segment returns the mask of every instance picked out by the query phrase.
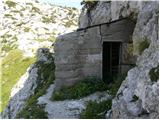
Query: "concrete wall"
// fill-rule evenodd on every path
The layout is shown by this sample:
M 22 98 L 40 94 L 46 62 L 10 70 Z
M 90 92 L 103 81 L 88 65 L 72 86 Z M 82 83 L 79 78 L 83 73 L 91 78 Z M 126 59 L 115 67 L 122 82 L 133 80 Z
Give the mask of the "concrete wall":
M 84 31 L 80 31 L 71 33 L 58 37 L 55 44 L 55 61 L 56 69 L 55 74 L 56 78 L 55 82 L 57 90 L 58 89 L 65 86 L 70 86 L 76 83 L 77 81 L 82 80 L 87 77 L 92 76 L 100 77 L 101 79 L 102 69 L 102 47 L 101 38 L 100 34 L 99 27 L 93 27 L 95 28 L 88 29 Z

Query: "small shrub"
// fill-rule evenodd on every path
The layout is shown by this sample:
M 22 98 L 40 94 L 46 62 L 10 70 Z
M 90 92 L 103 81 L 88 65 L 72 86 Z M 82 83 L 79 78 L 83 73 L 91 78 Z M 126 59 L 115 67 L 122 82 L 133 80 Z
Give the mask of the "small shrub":
M 140 98 L 138 96 L 134 95 L 132 98 L 131 102 L 135 102 Z
M 5 17 L 12 17 L 12 15 L 10 14 L 4 14 Z
M 2 47 L 2 51 L 8 52 L 12 50 L 13 49 L 10 45 L 6 44 L 5 43 Z
M 24 32 L 29 32 L 30 30 L 30 28 L 29 27 L 25 27 L 24 30 Z
M 22 22 L 18 24 L 15 26 L 19 27 L 25 24 L 26 23 Z
M 36 106 L 36 102 L 35 105 L 30 106 L 32 107 L 25 107 L 27 108 L 23 109 L 23 111 L 22 111 L 18 114 L 17 114 L 16 118 L 20 118 L 31 119 L 38 119 L 36 118 L 41 119 L 45 119 L 46 118 L 47 120 L 47 114 L 48 113 L 44 112 L 43 108 L 44 110 L 43 106 L 37 105 Z
M 159 64 L 157 67 L 153 68 L 149 71 L 149 75 L 152 82 L 157 82 L 157 81 L 159 78 Z
M 91 78 L 93 79 L 87 79 L 78 83 L 77 84 L 73 86 L 68 88 L 64 88 L 58 91 L 54 92 L 53 93 L 51 99 L 52 100 L 58 100 L 73 99 L 78 99 L 93 93 L 97 91 L 105 91 L 107 89 L 107 85 L 105 85 L 103 81 L 95 78 Z
M 32 6 L 32 11 L 35 12 L 39 13 L 40 15 L 40 9 L 36 7 Z
M 81 112 L 80 117 L 82 119 L 105 119 L 105 115 L 107 111 L 111 109 L 112 101 L 110 100 L 105 100 L 107 101 L 103 101 L 98 103 L 94 101 L 95 102 L 92 101 L 88 102 L 87 106 L 85 110 Z
M 44 16 L 42 18 L 42 22 L 47 24 L 50 23 L 55 23 L 55 21 L 52 17 Z
M 84 6 L 87 10 L 88 11 L 92 10 L 96 5 L 97 5 L 98 1 L 87 0 L 83 0 L 81 3 L 81 5 L 85 5 Z
M 138 49 L 140 54 L 147 48 L 148 48 L 150 44 L 149 43 L 146 38 L 145 40 L 139 43 L 139 45 Z
M 71 27 L 73 25 L 77 25 L 75 24 L 74 23 L 72 20 L 70 20 L 66 22 L 64 26 L 67 27 Z
M 51 37 L 47 38 L 47 41 L 55 42 L 56 38 L 54 36 L 49 36 Z
M 8 6 L 9 7 L 15 7 L 17 3 L 13 2 L 14 1 L 7 0 L 6 3 Z

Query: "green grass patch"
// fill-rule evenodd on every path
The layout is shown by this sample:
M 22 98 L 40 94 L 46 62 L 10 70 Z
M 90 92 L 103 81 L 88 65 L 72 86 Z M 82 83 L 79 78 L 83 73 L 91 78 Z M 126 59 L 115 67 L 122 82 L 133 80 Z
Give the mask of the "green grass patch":
M 153 68 L 149 71 L 149 75 L 152 82 L 157 82 L 157 81 L 159 78 L 159 64 L 157 67 Z
M 106 84 L 105 85 L 103 81 L 95 78 L 90 78 L 92 79 L 87 79 L 80 82 L 79 82 L 73 86 L 68 88 L 64 88 L 58 91 L 53 92 L 52 97 L 49 99 L 54 100 L 58 100 L 73 99 L 78 99 L 93 93 L 97 91 L 105 91 L 107 89 L 107 85 Z
M 88 102 L 87 106 L 85 110 L 81 112 L 80 117 L 82 119 L 105 119 L 105 115 L 107 111 L 111 109 L 112 101 L 110 100 L 105 100 L 107 101 L 103 101 L 98 103 L 94 101 L 92 101 Z
M 54 73 L 55 69 L 53 57 L 52 59 L 51 55 L 49 55 L 47 56 L 51 58 L 47 58 L 53 61 L 51 63 L 37 62 L 35 63 L 38 68 L 38 72 L 37 87 L 35 90 L 34 96 L 33 94 L 26 102 L 26 106 L 17 114 L 16 118 L 34 119 L 42 119 L 47 118 L 47 113 L 43 110 L 43 106 L 37 105 L 37 99 L 44 94 L 45 94 L 46 91 L 50 85 L 51 84 L 52 84 L 55 78 Z
M 8 55 L 4 58 L 3 57 L 2 64 L 2 78 L 1 76 L 2 93 L 0 93 L 2 98 L 2 108 L 0 110 L 1 111 L 3 110 L 7 103 L 9 99 L 9 97 L 11 90 L 14 85 L 25 72 L 26 70 L 35 60 L 34 58 L 24 58 L 22 53 L 23 52 L 17 49 L 9 51 Z
M 127 74 L 122 74 L 124 75 L 118 75 L 115 77 L 113 79 L 112 83 L 108 84 L 99 79 L 93 78 L 89 78 L 77 83 L 73 86 L 67 88 L 63 88 L 57 91 L 53 92 L 52 97 L 50 99 L 54 101 L 54 100 L 59 101 L 59 100 L 72 99 L 78 99 L 84 97 L 97 91 L 104 91 L 108 90 L 109 94 L 113 96 L 113 97 L 117 95 L 116 94 L 123 80 L 125 79 L 126 75 Z
M 150 44 L 149 43 L 147 39 L 145 39 L 145 40 L 139 43 L 138 49 L 140 54 L 147 48 L 148 48 Z

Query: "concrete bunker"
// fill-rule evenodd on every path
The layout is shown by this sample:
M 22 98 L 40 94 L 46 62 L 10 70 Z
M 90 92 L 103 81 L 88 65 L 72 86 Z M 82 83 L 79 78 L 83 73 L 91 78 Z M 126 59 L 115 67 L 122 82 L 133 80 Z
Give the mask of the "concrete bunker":
M 60 36 L 57 39 L 55 45 L 55 61 L 56 69 L 55 73 L 56 81 L 55 79 L 56 89 L 59 89 L 63 87 L 68 87 L 73 85 L 77 82 L 86 78 L 91 77 L 96 77 L 102 79 L 107 79 L 110 77 L 108 76 L 113 76 L 119 73 L 122 73 L 128 70 L 134 63 L 135 65 L 135 58 L 132 53 L 133 48 L 132 37 L 133 31 L 136 23 L 128 18 L 124 18 L 122 19 L 116 20 L 108 23 L 104 23 L 96 25 L 85 27 L 87 28 L 81 28 L 74 32 Z M 109 80 L 107 83 L 111 82 Z

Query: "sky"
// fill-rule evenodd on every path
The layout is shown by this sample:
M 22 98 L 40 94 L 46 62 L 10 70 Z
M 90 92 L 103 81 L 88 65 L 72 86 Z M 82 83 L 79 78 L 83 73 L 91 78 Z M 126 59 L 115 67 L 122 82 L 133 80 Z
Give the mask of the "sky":
M 82 0 L 38 0 L 42 2 L 46 2 L 58 5 L 71 7 L 75 7 L 79 9 L 81 8 L 81 5 L 80 4 Z

